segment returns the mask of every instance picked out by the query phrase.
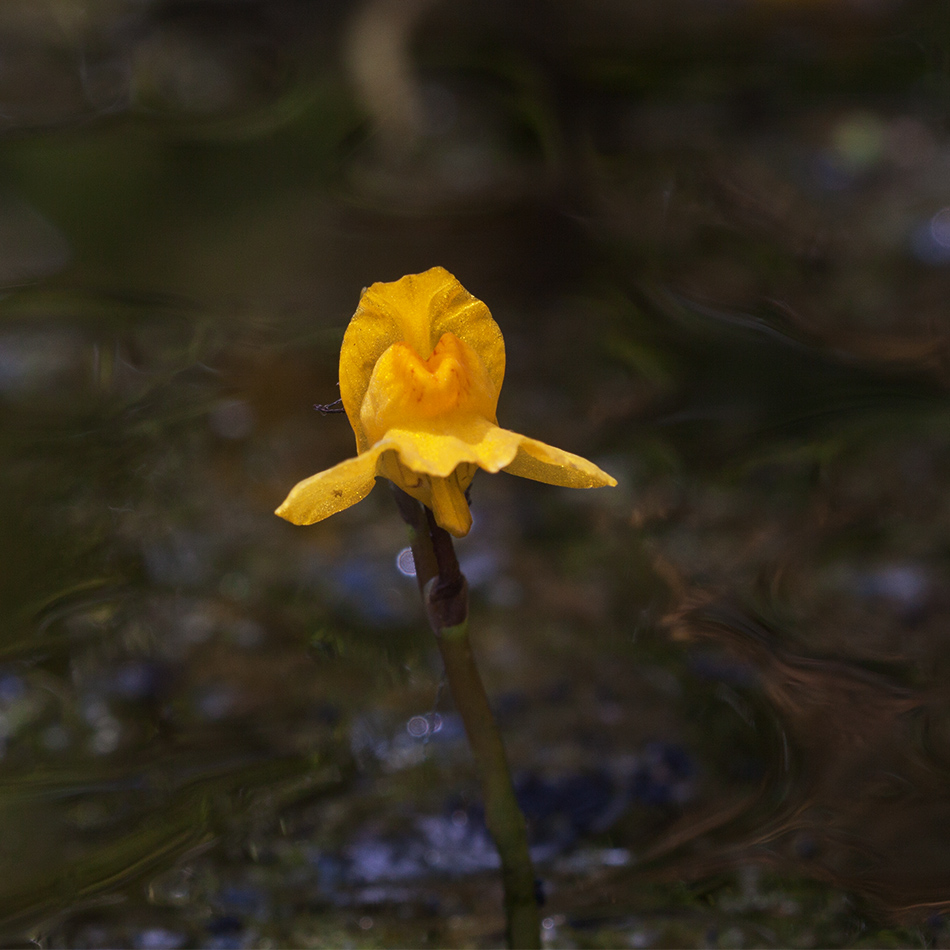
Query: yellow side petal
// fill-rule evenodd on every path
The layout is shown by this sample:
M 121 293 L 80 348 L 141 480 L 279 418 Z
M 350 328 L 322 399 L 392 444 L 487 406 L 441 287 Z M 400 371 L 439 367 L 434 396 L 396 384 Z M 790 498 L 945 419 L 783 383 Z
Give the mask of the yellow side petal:
M 423 360 L 427 360 L 436 344 L 445 332 L 452 332 L 476 351 L 484 364 L 497 393 L 503 381 L 505 364 L 504 345 L 500 330 L 484 304 L 467 292 L 452 274 L 439 266 L 420 274 L 408 275 L 396 281 L 375 283 L 365 290 L 344 336 L 340 360 L 340 391 L 344 407 L 356 435 L 358 451 L 364 452 L 370 445 L 360 420 L 360 410 L 376 362 L 393 343 L 404 342 L 411 346 Z
M 375 447 L 371 451 L 298 482 L 274 513 L 296 525 L 309 525 L 320 521 L 362 500 L 372 489 L 375 483 L 377 460 L 380 453 Z
M 519 449 L 515 458 L 504 470 L 512 474 L 554 485 L 575 488 L 590 488 L 617 485 L 616 480 L 588 460 L 527 437 L 521 437 Z
M 455 537 L 464 537 L 470 531 L 472 524 L 472 517 L 466 497 L 457 477 L 454 474 L 448 478 L 431 478 L 431 507 L 437 524 Z

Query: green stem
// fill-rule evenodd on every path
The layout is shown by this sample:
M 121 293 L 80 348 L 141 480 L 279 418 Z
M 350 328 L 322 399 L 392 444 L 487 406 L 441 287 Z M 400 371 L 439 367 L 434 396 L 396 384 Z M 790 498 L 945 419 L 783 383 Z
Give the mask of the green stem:
M 467 620 L 467 584 L 459 568 L 450 536 L 434 522 L 433 513 L 396 488 L 396 500 L 403 518 L 409 526 L 417 579 L 444 663 L 447 680 L 471 746 L 484 798 L 486 823 L 500 855 L 505 901 L 508 946 L 515 950 L 541 947 L 535 875 L 529 852 L 525 821 L 515 796 L 501 734 L 491 709 L 470 645 Z
M 499 851 L 505 898 L 508 943 L 510 948 L 536 948 L 541 947 L 534 867 L 529 854 L 525 820 L 515 797 L 501 735 L 489 704 L 471 649 L 467 631 L 467 622 L 457 626 L 443 629 L 437 639 L 455 704 L 462 718 L 475 760 L 482 787 L 487 825 Z

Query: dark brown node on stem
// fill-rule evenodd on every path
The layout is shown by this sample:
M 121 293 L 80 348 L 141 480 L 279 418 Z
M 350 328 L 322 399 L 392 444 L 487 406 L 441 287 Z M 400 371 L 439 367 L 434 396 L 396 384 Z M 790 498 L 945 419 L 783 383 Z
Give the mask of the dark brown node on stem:
M 442 630 L 459 626 L 466 621 L 468 610 L 468 588 L 464 576 L 460 574 L 457 581 L 447 583 L 440 578 L 434 579 L 428 587 L 426 599 L 426 607 L 430 623 L 437 635 L 440 635 Z

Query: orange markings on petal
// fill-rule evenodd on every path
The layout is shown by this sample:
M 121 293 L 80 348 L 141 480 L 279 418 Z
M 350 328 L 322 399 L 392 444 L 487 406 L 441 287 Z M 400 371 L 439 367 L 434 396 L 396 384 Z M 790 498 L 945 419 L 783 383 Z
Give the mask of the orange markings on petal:
M 478 353 L 451 332 L 445 332 L 439 340 L 428 359 L 423 360 L 409 344 L 402 342 L 393 343 L 381 356 L 374 367 L 360 411 L 360 422 L 371 445 L 392 428 L 412 430 L 418 429 L 447 431 L 454 422 L 463 418 L 482 417 L 494 423 L 497 394 Z

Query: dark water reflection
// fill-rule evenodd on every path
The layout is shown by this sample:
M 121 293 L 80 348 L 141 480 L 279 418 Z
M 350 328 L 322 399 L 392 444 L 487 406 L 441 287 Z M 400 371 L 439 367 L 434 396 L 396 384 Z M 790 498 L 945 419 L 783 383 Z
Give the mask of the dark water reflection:
M 734 860 L 737 847 L 747 858 L 754 854 L 766 864 L 787 868 L 871 894 L 899 913 L 941 906 L 948 882 L 944 842 L 918 834 L 922 826 L 943 827 L 947 805 L 945 756 L 933 744 L 933 726 L 946 718 L 946 697 L 908 686 L 898 672 L 874 670 L 855 662 L 792 653 L 775 632 L 734 610 L 706 605 L 688 608 L 674 620 L 677 639 L 715 642 L 718 665 L 710 666 L 708 656 L 697 663 L 697 672 L 719 681 L 718 698 L 731 704 L 750 729 L 771 740 L 772 758 L 764 760 L 761 783 L 737 815 L 734 800 L 695 823 L 695 816 L 670 832 L 670 838 L 654 847 L 659 854 L 666 848 L 686 849 L 702 833 L 705 853 L 688 858 L 689 866 L 706 865 L 708 873 Z M 725 854 L 709 844 L 719 837 Z M 756 682 L 750 696 L 740 688 Z
M 621 480 L 616 491 L 569 493 L 500 476 L 475 480 L 475 530 L 458 548 L 472 588 L 478 650 L 510 751 L 546 896 L 548 946 L 944 946 L 950 885 L 950 713 L 947 689 L 947 297 L 945 15 L 916 3 L 806 5 L 562 2 L 517 12 L 507 4 L 6 2 L 0 10 L 0 935 L 7 945 L 166 947 L 496 945 L 502 932 L 494 867 L 466 747 L 401 554 L 407 541 L 385 491 L 312 530 L 294 529 L 270 513 L 295 481 L 352 454 L 346 420 L 311 409 L 335 399 L 338 345 L 362 285 L 443 264 L 489 304 L 506 334 L 509 364 L 500 421 L 594 459 Z

